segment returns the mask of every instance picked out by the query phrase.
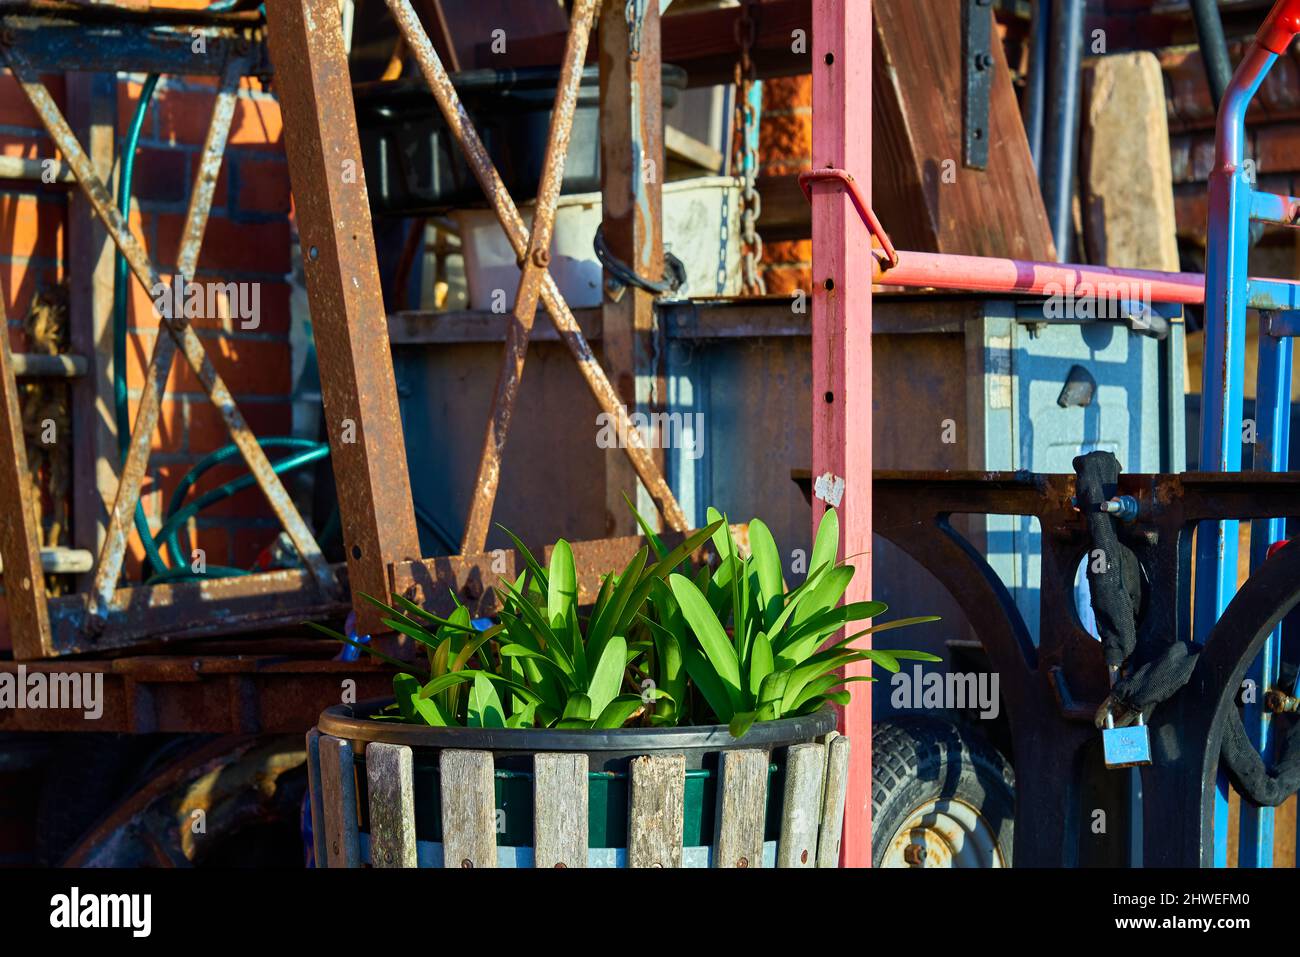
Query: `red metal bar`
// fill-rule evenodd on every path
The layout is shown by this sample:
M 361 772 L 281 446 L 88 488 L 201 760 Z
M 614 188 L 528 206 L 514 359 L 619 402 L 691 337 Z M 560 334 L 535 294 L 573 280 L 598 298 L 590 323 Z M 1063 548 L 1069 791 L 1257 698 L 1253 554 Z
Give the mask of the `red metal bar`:
M 869 204 L 862 196 L 853 177 L 846 170 L 834 168 L 824 168 L 800 173 L 798 177 L 798 183 L 806 199 L 811 203 L 812 197 L 812 183 L 829 181 L 842 183 L 850 196 L 861 218 L 881 244 L 891 267 L 898 265 L 899 255 L 887 233 Z
M 872 270 L 876 284 L 914 288 L 929 288 L 998 293 L 1018 293 L 1028 295 L 1048 295 L 1063 293 L 1104 295 L 1113 290 L 1123 290 L 1133 295 L 1135 285 L 1154 302 L 1197 304 L 1205 302 L 1204 276 L 1196 273 L 1177 273 L 946 254 L 905 251 L 899 251 L 899 265 L 886 269 L 877 256 Z
M 839 512 L 841 557 L 853 554 L 858 569 L 844 600 L 866 600 L 871 594 L 872 504 L 872 273 L 881 267 L 871 249 L 867 225 L 853 205 L 869 210 L 872 173 L 872 3 L 866 0 L 850 4 L 837 0 L 813 0 L 813 154 L 830 168 L 855 170 L 862 192 L 821 190 L 813 196 L 813 459 L 815 479 L 830 474 L 833 501 L 813 497 L 815 523 L 830 503 Z M 859 683 L 841 717 L 841 730 L 852 740 L 841 857 L 844 866 L 871 866 L 871 699 L 868 682 Z M 868 669 L 848 668 L 848 674 L 862 674 Z
M 1257 37 L 1258 42 L 1274 54 L 1283 55 L 1296 35 L 1300 33 L 1300 0 L 1279 0 L 1262 27 Z

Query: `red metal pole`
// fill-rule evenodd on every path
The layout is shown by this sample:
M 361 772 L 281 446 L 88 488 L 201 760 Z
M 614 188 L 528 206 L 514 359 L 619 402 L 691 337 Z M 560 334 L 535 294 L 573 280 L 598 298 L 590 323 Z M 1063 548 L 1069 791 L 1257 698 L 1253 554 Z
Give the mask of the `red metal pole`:
M 1050 295 L 1054 293 L 1104 295 L 1118 288 L 1136 296 L 1144 292 L 1155 302 L 1198 304 L 1204 301 L 1204 275 L 1197 273 L 1176 273 L 933 253 L 899 250 L 897 266 L 888 267 L 873 255 L 875 283 L 888 286 L 947 289 L 996 293 L 1022 293 L 1028 295 Z
M 843 498 L 831 494 L 831 502 L 814 498 L 814 524 L 830 503 L 839 511 L 841 557 L 852 555 L 858 571 L 844 600 L 864 600 L 871 595 L 872 495 L 872 252 L 869 232 L 847 191 L 827 184 L 813 190 L 813 475 L 843 479 Z M 870 0 L 814 0 L 812 22 L 814 122 L 812 140 L 813 166 L 851 170 L 868 208 L 872 175 L 872 21 Z M 856 683 L 851 701 L 842 714 L 841 731 L 852 739 L 841 859 L 845 866 L 871 866 L 871 707 L 870 684 Z M 864 674 L 870 666 L 851 671 Z

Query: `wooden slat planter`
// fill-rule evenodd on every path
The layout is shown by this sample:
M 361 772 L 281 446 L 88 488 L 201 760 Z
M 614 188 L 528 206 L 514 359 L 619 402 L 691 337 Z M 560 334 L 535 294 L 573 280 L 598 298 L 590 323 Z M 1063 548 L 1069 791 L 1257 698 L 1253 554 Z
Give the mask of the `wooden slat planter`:
M 498 745 L 499 731 L 491 749 L 431 748 L 394 742 L 343 738 L 315 729 L 307 737 L 316 866 L 435 867 L 838 867 L 850 740 L 825 729 L 831 717 L 820 715 L 815 738 L 788 745 L 745 747 L 738 741 L 701 755 L 701 748 L 603 757 L 610 750 L 607 732 L 593 754 L 576 751 L 575 734 L 556 734 L 570 750 L 530 753 Z M 591 808 L 614 777 L 627 784 L 625 833 L 596 835 L 589 822 L 613 818 L 608 807 Z M 687 811 L 711 816 L 712 838 L 707 845 L 685 841 Z M 517 833 L 505 839 L 504 815 L 518 812 L 521 793 L 532 825 L 531 844 Z M 364 722 L 378 726 L 375 735 L 395 737 L 391 724 Z M 427 839 L 434 828 L 441 840 Z

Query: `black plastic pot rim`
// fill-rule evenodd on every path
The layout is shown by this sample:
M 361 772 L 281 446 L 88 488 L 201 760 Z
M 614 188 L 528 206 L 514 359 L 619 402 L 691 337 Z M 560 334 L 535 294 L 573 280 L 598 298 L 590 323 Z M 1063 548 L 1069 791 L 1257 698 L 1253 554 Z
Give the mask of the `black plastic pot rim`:
M 837 714 L 828 706 L 812 714 L 754 723 L 741 739 L 734 738 L 726 725 L 715 725 L 671 728 L 624 728 L 608 730 L 579 730 L 428 727 L 373 720 L 367 717 L 391 703 L 392 699 L 378 699 L 353 706 L 335 705 L 322 712 L 317 726 L 320 733 L 355 741 L 376 742 L 434 749 L 451 748 L 474 750 L 525 752 L 671 751 L 701 749 L 765 749 L 809 741 L 833 731 L 837 724 Z

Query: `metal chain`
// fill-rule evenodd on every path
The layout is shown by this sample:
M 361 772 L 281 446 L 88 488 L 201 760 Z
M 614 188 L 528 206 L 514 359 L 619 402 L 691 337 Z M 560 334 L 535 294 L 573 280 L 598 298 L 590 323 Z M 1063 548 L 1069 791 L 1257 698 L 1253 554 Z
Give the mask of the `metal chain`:
M 756 225 L 761 213 L 761 199 L 755 187 L 757 168 L 756 150 L 750 146 L 758 131 L 759 117 L 750 95 L 756 81 L 754 64 L 751 53 L 756 37 L 758 0 L 744 0 L 736 25 L 736 39 L 741 51 L 735 70 L 736 106 L 734 145 L 733 151 L 740 188 L 738 209 L 741 223 L 741 264 L 742 292 L 746 295 L 766 295 L 766 284 L 759 270 L 763 254 L 763 244 Z

